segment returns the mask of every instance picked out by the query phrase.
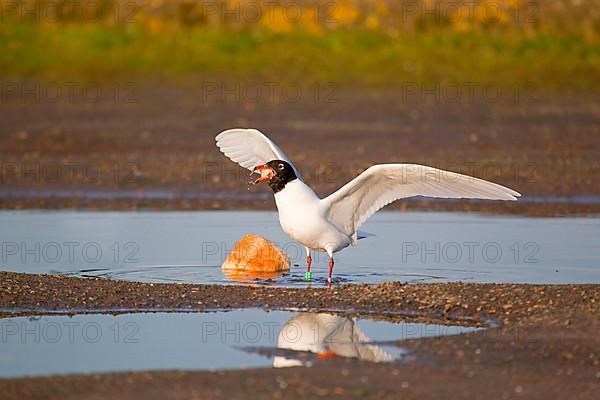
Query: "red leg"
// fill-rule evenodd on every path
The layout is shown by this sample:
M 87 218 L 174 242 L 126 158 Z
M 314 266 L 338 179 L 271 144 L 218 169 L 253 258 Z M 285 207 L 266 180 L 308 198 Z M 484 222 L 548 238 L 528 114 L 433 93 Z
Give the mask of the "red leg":
M 332 283 L 332 273 L 334 265 L 334 261 L 333 258 L 330 258 L 329 265 L 329 269 L 328 282 Z
M 307 248 L 307 271 L 305 274 L 305 279 L 308 283 L 309 282 L 312 280 L 312 275 L 310 271 L 311 267 L 312 259 L 310 253 L 310 252 Z

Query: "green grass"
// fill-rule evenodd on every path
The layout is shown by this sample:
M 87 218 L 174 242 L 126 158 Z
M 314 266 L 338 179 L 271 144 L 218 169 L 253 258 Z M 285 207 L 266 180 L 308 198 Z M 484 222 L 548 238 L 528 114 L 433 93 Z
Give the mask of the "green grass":
M 428 84 L 454 82 L 496 82 L 507 87 L 517 82 L 534 82 L 544 90 L 594 90 L 600 88 L 600 41 L 573 33 L 564 34 L 539 32 L 527 35 L 511 33 L 506 34 L 479 32 L 463 33 L 445 30 L 407 33 L 397 37 L 366 30 L 336 30 L 317 35 L 300 32 L 278 34 L 248 29 L 237 32 L 230 30 L 213 30 L 200 27 L 163 30 L 152 32 L 140 26 L 107 26 L 100 24 L 65 24 L 53 25 L 8 23 L 0 27 L 0 78 L 10 77 L 65 80 L 72 79 L 112 79 L 134 75 L 152 76 L 169 74 L 174 77 L 197 76 L 233 79 L 260 79 L 308 82 L 335 82 L 341 85 L 393 86 L 408 82 Z

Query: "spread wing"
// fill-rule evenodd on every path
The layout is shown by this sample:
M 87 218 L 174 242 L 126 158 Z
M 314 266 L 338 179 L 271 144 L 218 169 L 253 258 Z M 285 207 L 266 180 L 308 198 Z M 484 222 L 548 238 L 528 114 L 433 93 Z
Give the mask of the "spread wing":
M 297 177 L 301 177 L 296 168 L 281 149 L 272 141 L 257 129 L 250 129 L 234 128 L 222 132 L 215 138 L 217 146 L 230 159 L 245 168 L 251 170 L 258 165 L 266 163 L 273 160 L 282 160 L 287 162 L 293 167 Z
M 515 200 L 521 194 L 506 187 L 480 179 L 452 172 L 415 164 L 383 164 L 370 167 L 340 189 L 323 200 L 324 205 L 328 219 L 342 231 L 356 240 L 356 233 L 359 227 L 373 214 L 386 205 L 398 199 L 416 196 L 422 196 L 442 198 L 471 198 L 495 200 Z

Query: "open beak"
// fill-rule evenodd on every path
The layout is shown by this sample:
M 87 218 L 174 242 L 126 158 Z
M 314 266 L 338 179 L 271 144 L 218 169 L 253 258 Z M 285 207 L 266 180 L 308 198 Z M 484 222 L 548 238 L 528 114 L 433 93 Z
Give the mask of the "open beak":
M 256 180 L 249 182 L 254 185 L 264 181 L 268 181 L 270 179 L 275 175 L 275 171 L 270 167 L 266 165 L 262 164 L 264 165 L 260 165 L 256 166 L 253 170 L 253 173 L 257 173 L 261 176 Z

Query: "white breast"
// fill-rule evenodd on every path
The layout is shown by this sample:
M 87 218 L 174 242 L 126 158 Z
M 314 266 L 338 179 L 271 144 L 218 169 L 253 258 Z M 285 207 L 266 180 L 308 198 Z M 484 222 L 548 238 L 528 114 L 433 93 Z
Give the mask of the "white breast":
M 275 200 L 278 208 L 280 224 L 285 233 L 294 240 L 312 249 L 323 251 L 329 247 L 333 251 L 341 250 L 350 244 L 350 239 L 331 224 L 324 216 L 320 204 L 320 200 L 310 187 L 299 180 L 295 180 L 286 184 L 284 189 L 275 194 Z

